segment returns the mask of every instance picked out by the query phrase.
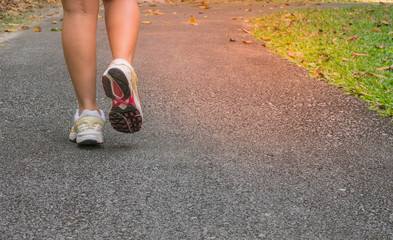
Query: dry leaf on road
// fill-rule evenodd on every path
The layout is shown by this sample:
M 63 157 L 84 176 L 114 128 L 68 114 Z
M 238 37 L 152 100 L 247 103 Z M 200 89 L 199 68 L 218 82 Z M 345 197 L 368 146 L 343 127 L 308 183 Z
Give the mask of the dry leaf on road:
M 41 32 L 42 30 L 42 28 L 38 26 L 34 27 L 33 31 L 36 32 Z
M 209 9 L 210 8 L 209 5 L 205 4 L 200 5 L 198 7 L 202 9 Z
M 241 40 L 241 42 L 243 42 L 245 44 L 249 44 L 253 43 L 253 41 Z

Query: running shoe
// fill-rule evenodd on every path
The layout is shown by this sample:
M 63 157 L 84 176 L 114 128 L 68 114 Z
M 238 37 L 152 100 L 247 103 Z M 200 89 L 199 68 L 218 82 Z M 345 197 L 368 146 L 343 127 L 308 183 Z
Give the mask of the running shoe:
M 80 116 L 79 114 L 79 110 L 77 110 L 74 117 L 74 124 L 72 128 L 69 136 L 69 140 L 75 142 L 80 146 L 84 146 L 102 144 L 103 142 L 103 135 L 102 130 L 104 126 L 105 120 L 105 116 L 102 110 L 100 110 L 100 114 L 96 111 L 84 110 Z
M 109 119 L 112 126 L 116 131 L 127 133 L 133 133 L 139 131 L 142 125 L 142 111 L 136 85 L 138 81 L 136 74 L 132 66 L 124 59 L 114 59 L 104 73 L 102 79 L 103 86 L 106 96 L 112 100 L 112 106 L 109 115 Z

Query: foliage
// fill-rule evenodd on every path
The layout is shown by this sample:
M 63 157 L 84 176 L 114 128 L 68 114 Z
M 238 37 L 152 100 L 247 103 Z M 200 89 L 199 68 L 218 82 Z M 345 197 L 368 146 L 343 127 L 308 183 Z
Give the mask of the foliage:
M 370 108 L 377 111 L 384 116 L 393 116 L 393 33 L 392 29 L 393 7 L 381 3 L 381 5 L 332 9 L 312 9 L 280 12 L 276 14 L 264 16 L 252 19 L 254 25 L 252 34 L 255 38 L 263 41 L 277 53 L 302 66 L 306 67 L 314 77 L 326 80 L 338 87 L 342 88 L 348 93 L 353 94 L 365 101 L 370 103 Z
M 44 8 L 45 5 L 49 3 L 60 3 L 60 0 L 22 0 L 24 1 L 18 0 L 0 0 L 0 32 L 15 32 L 19 30 L 25 30 L 29 28 L 28 26 L 40 19 L 40 17 L 33 14 L 35 10 Z

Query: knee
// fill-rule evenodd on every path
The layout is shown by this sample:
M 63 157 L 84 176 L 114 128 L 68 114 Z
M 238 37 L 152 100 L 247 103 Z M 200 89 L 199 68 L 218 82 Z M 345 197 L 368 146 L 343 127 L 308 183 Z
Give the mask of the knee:
M 64 13 L 69 14 L 85 14 L 83 15 L 97 14 L 98 12 L 98 0 L 62 0 L 63 8 Z

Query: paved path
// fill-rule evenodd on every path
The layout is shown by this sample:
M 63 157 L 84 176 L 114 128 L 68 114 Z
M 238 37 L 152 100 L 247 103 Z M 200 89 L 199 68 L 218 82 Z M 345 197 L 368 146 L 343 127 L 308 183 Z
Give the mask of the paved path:
M 26 31 L 0 46 L 0 71 L 2 90 L 0 98 L 1 119 L 0 148 L 0 239 L 393 239 L 393 126 L 388 118 L 378 116 L 363 103 L 324 82 L 309 78 L 306 70 L 286 61 L 257 44 L 243 44 L 238 40 L 251 38 L 241 30 L 246 23 L 231 17 L 257 15 L 260 8 L 265 13 L 283 9 L 270 4 L 263 8 L 261 4 L 232 3 L 228 4 L 210 4 L 211 9 L 205 10 L 186 4 L 157 4 L 155 8 L 167 14 L 158 16 L 142 16 L 142 20 L 152 21 L 151 25 L 142 25 L 136 57 L 134 64 L 140 79 L 139 87 L 145 119 L 142 131 L 132 135 L 118 134 L 108 124 L 105 129 L 105 144 L 100 148 L 78 148 L 66 139 L 76 104 L 72 87 L 62 55 L 60 33 L 47 31 L 52 27 L 51 21 L 61 19 L 58 14 L 41 22 L 43 33 Z M 111 59 L 102 18 L 98 32 L 98 67 L 102 72 Z M 98 91 L 99 102 L 108 113 L 109 104 L 99 84 Z M 200 26 L 193 26 L 187 23 L 191 15 L 195 16 Z M 145 3 L 141 10 L 149 8 Z

